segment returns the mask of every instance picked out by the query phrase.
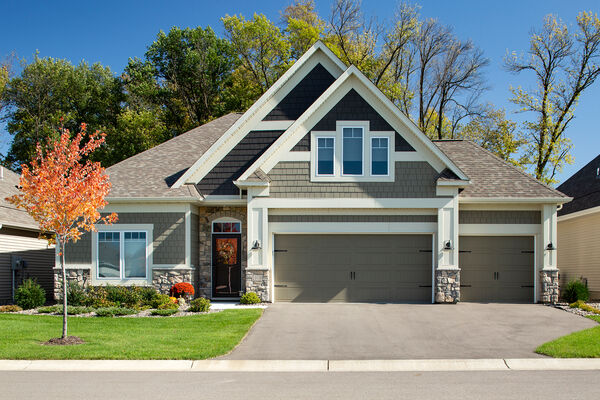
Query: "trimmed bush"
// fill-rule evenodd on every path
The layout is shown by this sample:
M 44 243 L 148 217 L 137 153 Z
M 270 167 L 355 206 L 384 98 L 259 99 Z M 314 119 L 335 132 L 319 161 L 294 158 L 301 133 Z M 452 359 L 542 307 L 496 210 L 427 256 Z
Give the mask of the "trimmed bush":
M 188 311 L 193 312 L 208 312 L 211 306 L 210 300 L 206 298 L 201 297 L 191 301 Z
M 104 286 L 92 286 L 87 288 L 86 293 L 85 306 L 97 308 L 105 308 L 115 306 L 114 302 L 108 300 L 108 292 Z
M 178 312 L 178 310 L 176 309 L 156 309 L 151 311 L 151 315 L 158 316 L 162 316 L 167 317 L 165 316 L 170 316 Z
M 4 306 L 0 306 L 0 313 L 11 312 L 18 312 L 23 310 L 22 308 L 17 305 L 2 305 Z
M 562 292 L 562 296 L 566 302 L 571 303 L 576 302 L 580 300 L 584 302 L 589 300 L 589 290 L 584 283 L 578 280 L 571 280 Z
M 131 308 L 121 307 L 108 307 L 104 308 L 96 309 L 96 315 L 100 317 L 109 317 L 129 315 L 137 314 L 139 312 L 136 310 Z
M 31 309 L 39 307 L 43 305 L 46 301 L 45 291 L 35 280 L 31 279 L 27 279 L 18 287 L 15 293 L 15 301 L 17 305 L 23 309 Z
M 172 300 L 168 295 L 160 294 L 156 296 L 156 297 L 151 304 L 152 308 L 159 309 L 178 309 L 178 307 L 177 303 Z
M 57 313 L 59 308 L 59 306 L 54 305 L 56 306 L 51 306 L 41 307 L 37 309 L 37 312 L 43 314 L 50 314 Z M 60 307 L 61 312 L 62 311 L 62 307 Z
M 240 299 L 240 303 L 243 304 L 256 304 L 261 303 L 261 299 L 259 297 L 255 292 L 246 292 Z
M 134 287 L 118 286 L 107 285 L 105 288 L 107 292 L 107 300 L 111 302 L 121 306 L 125 306 L 129 308 L 139 307 L 141 304 L 141 297 L 138 291 L 135 290 Z
M 113 311 L 113 307 L 106 307 L 104 308 L 98 308 L 96 311 L 96 315 L 99 317 L 112 317 L 114 316 Z
M 76 282 L 69 282 L 67 288 L 67 301 L 68 305 L 77 306 L 84 306 L 86 302 L 87 296 L 85 289 Z

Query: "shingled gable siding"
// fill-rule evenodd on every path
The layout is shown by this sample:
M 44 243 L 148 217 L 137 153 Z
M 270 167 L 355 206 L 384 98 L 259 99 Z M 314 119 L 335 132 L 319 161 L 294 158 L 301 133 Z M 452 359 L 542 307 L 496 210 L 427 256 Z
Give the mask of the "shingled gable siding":
M 336 131 L 336 122 L 345 120 L 358 121 L 369 121 L 369 128 L 371 132 L 382 131 L 395 131 L 389 123 L 366 101 L 353 88 L 310 130 L 315 131 Z M 397 131 L 395 134 L 395 151 L 416 151 Z M 292 149 L 292 151 L 310 151 L 310 133 L 307 133 Z
M 319 63 L 297 84 L 263 120 L 265 121 L 286 120 L 295 120 L 306 111 L 323 92 L 335 81 L 335 77 L 332 75 Z
M 268 175 L 271 180 L 270 187 L 270 196 L 278 198 L 296 198 L 300 197 L 311 198 L 436 198 L 436 181 L 438 173 L 427 162 L 396 162 L 395 169 L 395 182 L 310 182 L 310 162 L 280 162 L 272 169 Z
M 239 194 L 239 189 L 232 183 L 236 179 L 260 157 L 284 131 L 251 131 L 195 186 L 202 195 L 235 195 Z
M 459 224 L 541 224 L 541 211 L 495 211 L 463 210 L 459 210 Z
M 118 220 L 117 224 L 153 224 L 153 264 L 167 264 L 172 265 L 185 264 L 185 213 L 118 213 Z M 67 244 L 65 256 L 67 265 L 72 266 L 90 266 L 92 262 L 91 257 L 91 234 L 86 232 L 78 242 Z

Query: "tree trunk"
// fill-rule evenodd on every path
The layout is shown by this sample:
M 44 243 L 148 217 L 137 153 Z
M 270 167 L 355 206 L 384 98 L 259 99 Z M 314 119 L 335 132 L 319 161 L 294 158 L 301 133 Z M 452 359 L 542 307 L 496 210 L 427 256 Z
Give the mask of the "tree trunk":
M 66 276 L 65 253 L 65 247 L 63 239 L 59 239 L 61 266 L 62 273 L 63 291 L 63 319 L 62 338 L 67 338 L 67 327 L 68 329 L 67 320 L 67 281 Z

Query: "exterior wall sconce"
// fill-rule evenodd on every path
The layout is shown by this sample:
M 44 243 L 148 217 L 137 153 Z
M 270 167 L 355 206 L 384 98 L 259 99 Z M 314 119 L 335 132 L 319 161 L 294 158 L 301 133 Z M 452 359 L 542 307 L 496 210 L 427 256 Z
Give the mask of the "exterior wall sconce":
M 453 250 L 452 242 L 449 240 L 444 243 L 444 247 L 443 250 Z
M 546 250 L 556 250 L 556 248 L 551 241 L 546 247 Z
M 259 250 L 261 249 L 261 245 L 259 241 L 257 240 L 255 240 L 251 249 L 252 250 Z

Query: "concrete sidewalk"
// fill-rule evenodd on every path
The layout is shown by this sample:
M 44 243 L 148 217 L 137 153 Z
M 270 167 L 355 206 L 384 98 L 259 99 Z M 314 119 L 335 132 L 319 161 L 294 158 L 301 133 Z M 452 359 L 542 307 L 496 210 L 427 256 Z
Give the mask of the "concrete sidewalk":
M 84 372 L 93 371 L 134 371 L 138 372 L 153 371 L 230 372 L 376 372 L 441 371 L 458 371 L 555 370 L 600 370 L 600 359 L 553 359 L 549 358 L 537 359 L 460 359 L 412 360 L 196 360 L 91 360 L 0 360 L 0 371 L 80 371 Z

